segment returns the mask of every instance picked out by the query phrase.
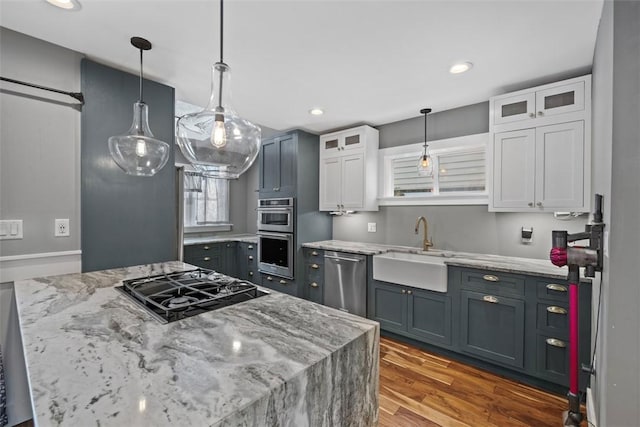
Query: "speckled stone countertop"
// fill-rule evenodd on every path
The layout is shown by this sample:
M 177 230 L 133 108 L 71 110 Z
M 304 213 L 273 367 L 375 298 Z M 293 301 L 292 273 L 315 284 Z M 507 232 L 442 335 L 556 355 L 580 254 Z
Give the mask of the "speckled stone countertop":
M 498 255 L 445 251 L 435 249 L 424 252 L 419 248 L 413 247 L 332 240 L 304 243 L 304 247 L 326 250 L 330 250 L 372 255 L 386 253 L 391 251 L 423 254 L 444 257 L 446 265 L 467 267 L 520 274 L 527 274 L 558 279 L 566 279 L 568 271 L 567 267 L 560 268 L 553 265 L 547 260 L 513 257 Z M 581 280 L 589 282 L 590 278 Z
M 66 425 L 71 426 L 318 426 L 341 425 L 365 426 L 376 425 L 378 414 L 378 357 L 379 325 L 375 322 L 277 292 L 256 299 L 167 324 L 162 324 L 114 288 L 124 279 L 192 268 L 187 263 L 166 263 L 79 274 L 55 276 L 15 282 L 15 291 L 36 426 Z
M 258 243 L 258 239 L 257 235 L 253 234 L 231 234 L 227 235 L 222 235 L 198 237 L 185 237 L 183 240 L 183 244 L 187 246 L 190 245 L 213 243 L 231 242 L 233 241 L 251 243 Z

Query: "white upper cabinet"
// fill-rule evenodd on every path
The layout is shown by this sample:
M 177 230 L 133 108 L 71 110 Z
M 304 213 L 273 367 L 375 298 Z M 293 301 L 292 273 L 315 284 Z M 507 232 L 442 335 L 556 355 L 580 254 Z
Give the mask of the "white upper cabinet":
M 591 171 L 591 108 L 590 103 L 591 75 L 491 98 L 491 108 L 488 186 L 490 192 L 489 211 L 534 212 L 571 211 L 584 212 L 590 211 Z
M 379 142 L 377 129 L 367 126 L 358 127 L 320 136 L 320 152 L 319 207 L 321 211 L 378 211 L 377 196 L 377 154 Z

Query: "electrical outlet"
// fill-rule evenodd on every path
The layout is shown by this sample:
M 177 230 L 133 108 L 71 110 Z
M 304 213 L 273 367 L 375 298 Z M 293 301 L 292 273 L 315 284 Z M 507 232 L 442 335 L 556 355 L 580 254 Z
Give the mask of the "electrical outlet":
M 55 237 L 66 237 L 70 236 L 69 223 L 69 219 L 55 219 L 55 223 L 54 234 Z
M 374 223 L 368 223 L 368 232 L 370 232 L 375 233 L 377 230 L 377 223 L 373 222 Z

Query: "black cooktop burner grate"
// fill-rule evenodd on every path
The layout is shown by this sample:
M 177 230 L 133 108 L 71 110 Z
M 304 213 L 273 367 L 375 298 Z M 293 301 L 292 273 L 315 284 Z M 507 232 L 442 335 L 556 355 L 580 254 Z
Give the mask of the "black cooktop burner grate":
M 256 284 L 233 278 L 210 270 L 198 268 L 194 270 L 182 271 L 132 279 L 123 281 L 123 285 L 116 288 L 150 311 L 155 317 L 163 322 L 170 322 L 255 298 L 267 294 L 257 288 Z

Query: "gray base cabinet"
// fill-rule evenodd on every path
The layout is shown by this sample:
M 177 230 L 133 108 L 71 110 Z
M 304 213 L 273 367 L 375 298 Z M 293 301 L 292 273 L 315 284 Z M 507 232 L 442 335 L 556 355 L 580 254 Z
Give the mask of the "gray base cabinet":
M 246 280 L 254 283 L 258 283 L 260 278 L 259 277 L 257 265 L 257 243 L 238 242 L 238 246 L 236 254 L 238 266 L 237 269 L 237 277 L 243 280 Z
M 394 332 L 424 341 L 429 343 L 447 346 L 451 344 L 451 298 L 445 294 L 382 282 L 372 279 L 369 284 L 368 307 L 368 317 L 379 322 L 382 329 Z
M 260 273 L 261 279 L 259 284 L 263 286 L 274 290 L 280 292 L 288 294 L 294 296 L 298 296 L 298 290 L 296 282 L 294 280 L 263 273 Z
M 453 266 L 448 266 L 448 291 L 442 294 L 374 280 L 370 271 L 368 286 L 368 317 L 379 322 L 382 330 L 430 344 L 480 360 L 496 367 L 496 371 L 504 373 L 503 368 L 541 383 L 551 383 L 567 387 L 569 382 L 568 357 L 568 283 L 563 280 Z M 588 365 L 590 361 L 591 315 L 591 283 L 582 282 L 580 286 L 580 356 L 582 364 Z M 581 373 L 580 386 L 583 391 L 588 383 L 588 374 Z
M 184 262 L 203 268 L 213 270 L 231 276 L 238 277 L 240 265 L 236 262 L 237 250 L 237 242 L 219 242 L 217 243 L 190 245 L 184 246 Z

